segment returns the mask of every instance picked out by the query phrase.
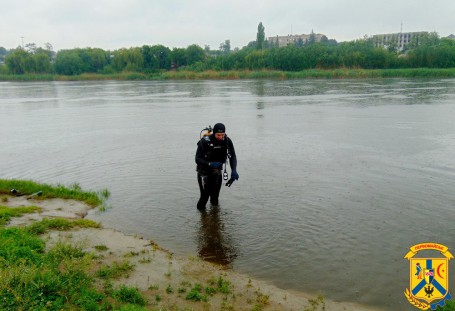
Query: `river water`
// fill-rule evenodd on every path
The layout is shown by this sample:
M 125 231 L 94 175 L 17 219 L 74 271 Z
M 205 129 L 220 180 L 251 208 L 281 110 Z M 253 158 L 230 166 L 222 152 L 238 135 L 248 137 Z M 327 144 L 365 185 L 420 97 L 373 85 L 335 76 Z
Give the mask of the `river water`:
M 32 179 L 44 183 L 80 184 L 84 189 L 99 190 L 107 187 L 111 192 L 108 211 L 91 215 L 93 219 L 125 232 L 139 234 L 182 256 L 199 256 L 274 283 L 279 287 L 323 295 L 329 299 L 355 302 L 396 310 L 412 309 L 402 293 L 409 285 L 409 262 L 403 258 L 411 245 L 428 241 L 442 243 L 455 250 L 455 121 L 455 79 L 431 80 L 384 79 L 380 80 L 244 80 L 238 81 L 78 82 L 0 83 L 0 131 L 1 137 L 0 178 Z M 196 210 L 198 195 L 194 158 L 200 130 L 217 122 L 224 122 L 236 149 L 240 179 L 229 188 L 223 187 L 220 197 L 220 208 L 201 213 Z

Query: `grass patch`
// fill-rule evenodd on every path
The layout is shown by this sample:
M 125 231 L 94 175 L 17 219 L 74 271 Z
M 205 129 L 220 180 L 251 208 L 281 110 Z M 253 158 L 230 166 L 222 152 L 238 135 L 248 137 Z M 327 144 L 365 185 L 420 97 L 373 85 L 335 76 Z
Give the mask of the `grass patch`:
M 146 303 L 140 292 L 135 288 L 122 286 L 118 289 L 104 290 L 98 288 L 96 278 L 93 272 L 96 262 L 91 254 L 84 251 L 81 247 L 61 242 L 52 247 L 46 254 L 45 249 L 45 242 L 26 228 L 5 228 L 0 230 L 0 298 L 0 310 L 86 310 L 144 310 L 140 308 Z
M 14 266 L 20 262 L 25 265 L 32 264 L 38 264 L 42 261 L 42 257 L 45 249 L 45 243 L 38 237 L 24 229 L 16 228 L 0 229 L 0 272 L 6 267 Z
M 187 300 L 196 301 L 208 301 L 208 300 L 207 296 L 202 294 L 202 288 L 201 284 L 196 283 L 195 285 L 190 291 L 187 295 L 186 298 Z
M 122 285 L 118 290 L 114 290 L 113 295 L 115 297 L 120 301 L 122 302 L 136 304 L 141 306 L 145 306 L 146 302 L 143 296 L 139 291 L 137 288 L 129 287 Z
M 105 279 L 115 278 L 114 279 L 118 278 L 122 276 L 128 275 L 128 273 L 134 269 L 134 265 L 132 265 L 127 261 L 125 261 L 120 263 L 118 262 L 114 262 L 111 266 L 105 265 L 100 268 L 96 273 L 96 276 Z
M 36 222 L 26 227 L 29 232 L 37 235 L 42 234 L 50 230 L 67 230 L 78 227 L 81 228 L 101 228 L 100 224 L 91 220 L 86 219 L 70 220 L 62 218 L 54 218 L 50 219 L 43 219 L 42 221 Z
M 313 299 L 309 299 L 310 306 L 307 307 L 303 310 L 306 311 L 314 311 L 319 310 L 319 306 L 323 311 L 326 308 L 324 296 L 320 295 Z
M 166 289 L 166 293 L 169 294 L 175 293 L 174 292 L 174 291 L 171 285 L 169 284 Z
M 142 258 L 138 261 L 139 263 L 144 264 L 152 262 L 152 259 L 149 257 L 144 257 Z
M 229 294 L 231 291 L 231 285 L 232 285 L 229 281 L 225 280 L 222 276 L 219 276 L 217 279 L 212 277 L 208 280 L 208 284 L 211 286 L 207 288 L 209 288 L 215 290 L 215 292 L 219 292 L 225 294 Z
M 19 194 L 30 195 L 41 191 L 42 195 L 34 197 L 37 199 L 48 199 L 52 198 L 71 199 L 77 200 L 83 202 L 92 207 L 102 206 L 109 197 L 110 195 L 109 191 L 105 189 L 100 192 L 84 191 L 81 188 L 78 184 L 74 184 L 68 187 L 61 185 L 57 185 L 55 186 L 47 184 L 34 182 L 29 180 L 0 179 L 0 194 L 10 194 L 12 189 L 15 189 Z
M 95 245 L 94 248 L 99 251 L 107 251 L 108 249 L 108 247 L 104 245 Z
M 34 206 L 21 207 L 17 207 L 13 208 L 0 205 L 0 226 L 4 226 L 5 225 L 9 222 L 12 217 L 19 217 L 23 215 L 24 214 L 37 212 L 41 211 L 41 208 Z
M 204 79 L 217 80 L 250 79 L 276 79 L 280 80 L 291 79 L 335 79 L 346 78 L 350 79 L 379 78 L 437 78 L 448 78 L 455 77 L 455 68 L 442 69 L 438 68 L 416 68 L 394 69 L 357 69 L 339 68 L 329 70 L 315 69 L 311 69 L 294 72 L 289 71 L 269 70 L 258 70 L 254 71 L 246 70 L 216 71 L 204 71 L 200 72 L 188 71 L 172 71 L 164 72 L 158 75 L 150 76 L 149 79 L 180 80 L 206 80 Z

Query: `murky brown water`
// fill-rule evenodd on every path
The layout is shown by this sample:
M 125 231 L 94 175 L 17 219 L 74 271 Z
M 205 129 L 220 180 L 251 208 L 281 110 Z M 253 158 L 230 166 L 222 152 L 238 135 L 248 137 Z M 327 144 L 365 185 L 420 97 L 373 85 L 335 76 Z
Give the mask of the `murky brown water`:
M 418 80 L 390 79 L 386 80 L 237 81 L 0 83 L 1 178 L 26 178 L 48 183 L 78 183 L 88 189 L 108 188 L 112 193 L 110 210 L 92 217 L 108 225 L 129 233 L 138 233 L 183 256 L 198 254 L 206 259 L 232 265 L 235 269 L 269 280 L 282 287 L 323 294 L 330 299 L 352 301 L 381 306 L 391 310 L 412 309 L 402 294 L 408 283 L 408 263 L 403 257 L 411 245 L 426 241 L 435 241 L 455 249 L 455 157 L 455 80 Z M 223 121 L 236 147 L 240 180 L 231 187 L 222 189 L 220 209 L 199 213 L 195 207 L 198 196 L 194 159 L 199 132 L 204 126 Z

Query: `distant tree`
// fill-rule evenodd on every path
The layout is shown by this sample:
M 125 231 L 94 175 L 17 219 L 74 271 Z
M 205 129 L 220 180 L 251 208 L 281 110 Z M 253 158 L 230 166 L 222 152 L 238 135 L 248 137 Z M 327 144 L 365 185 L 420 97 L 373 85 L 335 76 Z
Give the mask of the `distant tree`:
M 295 43 L 296 46 L 299 47 L 303 47 L 305 43 L 303 39 L 299 37 L 297 41 Z
M 205 51 L 199 46 L 195 44 L 188 46 L 186 50 L 187 61 L 187 65 L 191 65 L 196 63 L 205 61 L 206 57 Z
M 24 74 L 26 71 L 26 67 L 29 61 L 28 60 L 30 57 L 30 53 L 21 48 L 16 48 L 12 53 L 8 54 L 5 58 L 5 62 L 9 72 L 13 74 Z
M 176 68 L 187 65 L 186 49 L 182 48 L 173 48 L 170 55 L 171 60 L 172 64 L 171 67 Z
M 153 46 L 152 47 L 152 52 L 154 56 L 155 61 L 158 63 L 158 68 L 160 69 L 164 69 L 169 70 L 170 68 L 170 62 L 171 64 L 170 57 L 171 51 L 169 48 L 162 45 L 155 45 Z
M 410 42 L 407 46 L 407 49 L 413 49 L 417 48 L 421 46 L 427 46 L 425 47 L 439 45 L 441 41 L 438 34 L 435 32 L 430 33 L 426 32 L 416 35 L 412 36 Z
M 56 56 L 54 67 L 57 74 L 66 75 L 76 75 L 80 74 L 84 72 L 84 64 L 77 50 L 60 50 Z
M 248 69 L 252 70 L 256 70 L 264 68 L 264 57 L 262 51 L 256 50 L 248 54 L 245 58 L 245 60 L 248 66 Z
M 432 32 L 427 35 L 422 36 L 421 40 L 421 44 L 425 46 L 436 46 L 440 45 L 441 41 L 440 37 L 439 37 L 438 33 L 434 32 Z
M 152 51 L 152 47 L 148 45 L 144 45 L 143 47 L 142 45 L 141 52 L 143 57 L 144 65 L 144 69 L 157 69 L 158 66 L 154 65 L 154 56 Z M 156 67 L 156 68 L 153 67 L 157 66 Z
M 394 36 L 393 36 L 392 40 L 388 43 L 387 48 L 388 51 L 392 53 L 398 53 L 399 51 L 398 41 L 398 37 Z
M 144 70 L 155 70 L 166 69 L 166 70 L 170 69 L 170 56 L 171 50 L 163 45 L 158 45 L 150 46 L 144 45 L 141 50 L 143 56 L 144 62 Z
M 328 44 L 329 40 L 327 36 L 323 35 L 322 34 L 320 41 L 320 43 L 324 44 Z
M 25 50 L 29 52 L 30 53 L 34 54 L 36 51 L 38 47 L 37 46 L 35 43 L 27 43 L 25 46 Z
M 50 59 L 54 59 L 56 54 L 54 51 L 50 50 L 49 50 L 46 48 L 44 48 L 38 47 L 35 52 L 35 54 L 39 54 L 43 53 L 47 55 L 49 58 Z
M 141 48 L 133 47 L 128 49 L 124 48 L 114 51 L 112 61 L 112 67 L 117 71 L 125 71 L 134 72 L 141 71 L 144 67 L 144 60 Z
M 407 59 L 409 66 L 414 67 L 448 68 L 453 67 L 455 62 L 454 58 L 455 56 L 454 45 L 447 39 L 440 39 L 437 33 L 426 33 L 412 38 L 410 45 L 412 45 L 407 55 Z
M 52 68 L 49 55 L 47 53 L 43 52 L 40 52 L 36 53 L 32 56 L 34 68 L 34 72 L 37 73 L 48 73 L 52 72 Z
M 4 47 L 0 47 L 0 63 L 3 63 L 4 61 L 5 56 L 7 55 L 7 51 Z
M 128 63 L 128 50 L 125 48 L 120 48 L 122 49 L 115 50 L 112 55 L 111 65 L 115 71 L 119 72 L 123 71 L 126 67 Z
M 77 75 L 83 73 L 94 73 L 103 72 L 105 67 L 109 65 L 110 61 L 110 53 L 98 48 L 92 48 L 79 48 L 59 51 L 55 57 L 54 69 L 56 73 L 64 75 Z M 41 50 L 43 54 L 47 54 L 49 59 L 52 59 L 53 52 L 48 50 Z
M 315 44 L 316 42 L 316 36 L 314 32 L 313 31 L 312 29 L 310 36 L 309 36 L 307 44 L 310 45 Z
M 256 49 L 262 49 L 264 48 L 265 34 L 265 29 L 261 21 L 258 26 L 258 28 L 256 40 Z
M 49 51 L 53 51 L 53 47 L 51 43 L 48 42 L 44 44 L 44 49 L 48 50 Z
M 10 53 L 6 55 L 5 60 L 6 65 L 9 72 L 13 74 L 36 73 L 48 73 L 52 72 L 52 68 L 49 55 L 40 48 L 34 48 L 30 49 L 33 53 L 24 49 L 20 47 L 14 50 Z
M 87 59 L 88 66 L 87 67 L 88 72 L 97 73 L 97 72 L 101 72 L 110 62 L 110 53 L 103 50 L 104 49 L 96 48 L 86 48 L 85 51 L 86 51 Z
M 222 43 L 221 43 L 219 48 L 222 53 L 224 54 L 228 54 L 232 51 L 231 50 L 230 40 L 226 40 Z
M 257 45 L 257 42 L 255 41 L 250 41 L 245 48 L 252 48 L 256 49 Z
M 455 47 L 455 40 L 450 38 L 441 38 L 441 40 L 440 45 L 442 46 L 446 46 Z

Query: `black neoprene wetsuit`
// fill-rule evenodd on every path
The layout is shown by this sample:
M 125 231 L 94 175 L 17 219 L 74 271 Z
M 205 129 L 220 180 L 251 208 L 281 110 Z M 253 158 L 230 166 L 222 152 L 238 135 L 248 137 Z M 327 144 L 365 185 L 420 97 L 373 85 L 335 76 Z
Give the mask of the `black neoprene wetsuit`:
M 211 204 L 218 205 L 218 199 L 220 190 L 222 183 L 222 168 L 213 168 L 209 166 L 209 162 L 219 162 L 225 164 L 228 155 L 232 172 L 236 170 L 237 162 L 235 151 L 232 141 L 229 137 L 225 136 L 223 140 L 217 140 L 213 134 L 210 135 L 203 137 L 198 143 L 195 159 L 197 166 L 197 175 L 200 192 L 200 198 L 197 205 L 198 209 L 204 209 L 209 197 Z

